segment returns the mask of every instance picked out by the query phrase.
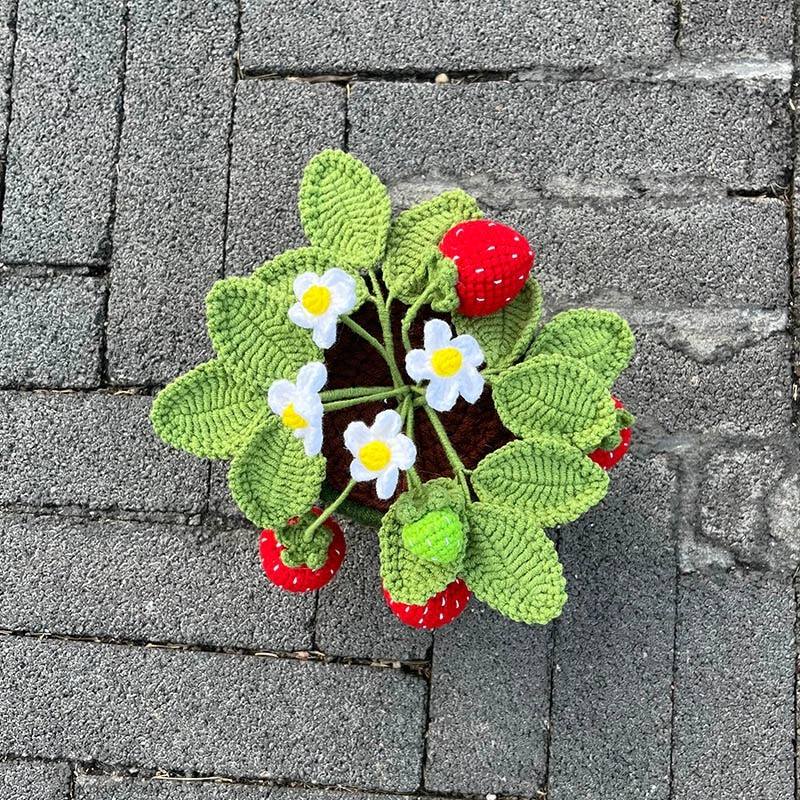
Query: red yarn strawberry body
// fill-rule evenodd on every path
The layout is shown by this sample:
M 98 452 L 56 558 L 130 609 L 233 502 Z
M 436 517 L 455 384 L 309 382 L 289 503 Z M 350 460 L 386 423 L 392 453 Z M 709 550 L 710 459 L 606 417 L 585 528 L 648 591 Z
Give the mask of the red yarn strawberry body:
M 423 605 L 411 605 L 393 601 L 385 588 L 384 597 L 392 613 L 402 622 L 411 627 L 428 630 L 436 629 L 448 624 L 462 613 L 467 605 L 472 594 L 462 579 L 456 579 L 441 591 L 433 596 Z
M 323 523 L 333 534 L 325 564 L 317 570 L 313 570 L 306 566 L 290 567 L 283 563 L 280 554 L 286 548 L 278 542 L 274 531 L 269 529 L 262 530 L 259 543 L 260 557 L 263 570 L 267 578 L 274 584 L 291 592 L 301 593 L 321 588 L 330 582 L 342 564 L 346 548 L 344 536 L 341 528 L 331 516 Z M 311 510 L 318 517 L 321 513 L 321 508 L 315 507 Z M 289 524 L 296 524 L 295 520 Z
M 630 445 L 632 430 L 628 427 L 620 430 L 621 443 L 614 449 L 610 451 L 601 449 L 597 449 L 589 454 L 589 458 L 604 469 L 609 470 L 621 460 L 628 450 Z M 623 403 L 616 397 L 614 396 L 615 408 L 624 408 Z
M 439 244 L 440 252 L 455 263 L 458 270 L 457 291 L 461 304 L 457 312 L 470 317 L 489 315 L 504 307 L 518 295 L 530 275 L 534 260 L 533 252 L 524 236 L 512 228 L 499 222 L 481 219 L 461 222 L 449 229 Z

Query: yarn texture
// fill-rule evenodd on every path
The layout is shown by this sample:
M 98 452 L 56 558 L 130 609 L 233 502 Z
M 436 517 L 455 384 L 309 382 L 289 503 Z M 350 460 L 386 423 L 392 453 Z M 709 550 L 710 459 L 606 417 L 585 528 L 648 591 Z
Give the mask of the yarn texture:
M 393 217 L 387 188 L 366 165 L 343 151 L 326 150 L 309 161 L 300 184 L 299 215 L 309 245 L 288 250 L 257 266 L 249 277 L 228 277 L 214 284 L 206 299 L 207 326 L 216 357 L 182 375 L 157 394 L 151 410 L 152 427 L 165 442 L 198 457 L 229 460 L 228 483 L 234 501 L 261 533 L 257 544 L 266 579 L 291 592 L 319 590 L 335 576 L 345 556 L 345 536 L 335 516 L 355 518 L 378 529 L 382 591 L 392 613 L 406 625 L 431 630 L 456 620 L 473 596 L 514 621 L 543 625 L 559 615 L 567 597 L 564 573 L 548 529 L 574 521 L 604 498 L 610 485 L 610 468 L 629 450 L 633 416 L 610 391 L 634 353 L 634 337 L 627 323 L 614 312 L 585 309 L 564 310 L 542 325 L 543 297 L 533 271 L 535 258 L 526 236 L 501 222 L 485 219 L 476 200 L 460 189 L 448 190 Z

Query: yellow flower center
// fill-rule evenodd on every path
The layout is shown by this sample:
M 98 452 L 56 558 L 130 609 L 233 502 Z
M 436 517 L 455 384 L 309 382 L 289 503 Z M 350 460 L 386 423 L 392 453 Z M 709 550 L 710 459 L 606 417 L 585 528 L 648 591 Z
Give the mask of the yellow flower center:
M 315 285 L 306 290 L 303 294 L 301 301 L 304 308 L 312 315 L 318 316 L 326 312 L 330 305 L 331 301 L 331 292 L 326 286 Z
M 293 404 L 288 404 L 282 413 L 281 418 L 284 425 L 289 428 L 294 430 L 301 429 L 307 426 L 308 422 L 299 414 L 295 411 Z
M 359 453 L 359 459 L 367 470 L 378 472 L 382 470 L 389 464 L 391 458 L 391 451 L 387 444 L 381 441 L 372 441 L 360 448 Z
M 454 347 L 445 347 L 434 352 L 431 359 L 431 366 L 438 377 L 451 377 L 460 371 L 462 364 L 463 358 L 460 351 Z

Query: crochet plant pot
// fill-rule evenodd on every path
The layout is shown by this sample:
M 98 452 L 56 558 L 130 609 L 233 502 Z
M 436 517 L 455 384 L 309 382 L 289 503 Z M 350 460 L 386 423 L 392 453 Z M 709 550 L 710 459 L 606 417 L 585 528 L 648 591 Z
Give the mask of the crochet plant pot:
M 239 508 L 261 531 L 259 546 L 265 577 L 288 591 L 318 590 L 334 576 L 346 554 L 344 536 L 333 515 L 346 515 L 378 529 L 382 590 L 392 612 L 407 625 L 431 629 L 449 623 L 464 610 L 472 594 L 515 621 L 543 624 L 560 615 L 566 596 L 562 566 L 546 529 L 573 521 L 605 497 L 611 468 L 628 450 L 633 419 L 610 389 L 633 355 L 634 339 L 627 322 L 612 312 L 583 309 L 564 311 L 540 327 L 542 296 L 532 272 L 534 256 L 524 235 L 499 222 L 484 220 L 475 200 L 460 190 L 449 191 L 392 217 L 387 189 L 365 165 L 346 153 L 328 150 L 315 157 L 306 168 L 300 188 L 300 216 L 310 246 L 286 252 L 257 268 L 251 277 L 231 277 L 215 283 L 206 301 L 209 334 L 217 357 L 177 379 L 157 395 L 150 418 L 164 441 L 200 457 L 230 460 L 229 487 Z

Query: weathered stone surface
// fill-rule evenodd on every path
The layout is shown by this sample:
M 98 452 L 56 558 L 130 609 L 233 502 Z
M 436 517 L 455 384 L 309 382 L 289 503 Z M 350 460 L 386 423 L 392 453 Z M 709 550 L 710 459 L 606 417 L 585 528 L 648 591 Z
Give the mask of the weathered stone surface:
M 408 3 L 397 1 L 361 6 L 344 6 L 334 0 L 302 0 L 289 6 L 274 0 L 246 0 L 243 4 L 242 58 L 245 70 L 321 72 L 332 71 L 423 72 L 515 69 L 545 65 L 573 67 L 615 64 L 622 62 L 653 63 L 666 59 L 672 50 L 671 7 L 667 2 L 643 0 L 560 4 L 539 0 L 523 4 L 486 4 L 465 9 L 456 1 L 414 0 Z
M 0 392 L 0 460 L 4 466 L 0 480 L 0 504 L 19 504 L 37 506 L 79 505 L 107 509 L 116 508 L 155 511 L 199 511 L 204 501 L 207 469 L 202 461 L 171 449 L 157 440 L 148 420 L 151 398 L 127 395 L 27 393 L 28 392 Z
M 390 660 L 424 660 L 432 640 L 431 635 L 405 626 L 390 612 L 384 600 L 380 575 L 377 531 L 357 524 L 343 522 L 347 545 L 347 553 L 340 571 L 332 583 L 320 591 L 316 621 L 316 642 L 319 649 L 326 653 Z
M 549 700 L 548 629 L 511 622 L 473 598 L 468 609 L 451 625 L 435 633 L 425 777 L 427 790 L 473 794 L 496 793 L 536 796 L 545 772 L 545 746 Z
M 549 798 L 556 800 L 595 797 L 638 800 L 644 797 L 667 800 L 669 794 L 671 706 L 676 571 L 672 517 L 677 485 L 674 473 L 662 456 L 641 460 L 633 453 L 614 469 L 609 497 L 581 521 L 562 528 L 560 552 L 565 571 L 569 599 L 556 631 L 556 665 L 554 674 Z
M 679 42 L 684 55 L 695 57 L 733 57 L 759 59 L 791 59 L 792 25 L 792 5 L 790 0 L 756 0 L 752 3 L 745 0 L 683 0 L 681 6 L 682 27 Z
M 788 277 L 786 269 L 786 207 L 780 199 L 699 200 L 676 203 L 631 199 L 601 203 L 537 201 L 529 209 L 499 211 L 496 217 L 524 233 L 537 255 L 535 271 L 548 306 L 594 303 L 616 305 L 706 307 L 746 306 L 785 309 L 788 295 Z
M 5 386 L 39 386 L 87 388 L 97 386 L 100 381 L 100 356 L 103 303 L 103 287 L 99 279 L 56 276 L 49 278 L 25 277 L 9 275 L 0 280 L 0 329 L 5 333 L 0 339 L 0 383 Z
M 684 574 L 680 580 L 676 659 L 673 797 L 677 800 L 727 800 L 734 797 L 757 797 L 766 800 L 791 800 L 794 796 L 793 760 L 794 604 L 790 580 L 774 576 L 735 572 L 713 576 Z
M 203 297 L 222 269 L 229 133 L 233 93 L 236 8 L 233 0 L 169 1 L 133 0 L 130 9 L 124 126 L 120 150 L 118 194 L 109 307 L 108 340 L 109 373 L 114 383 L 163 383 L 205 359 L 211 353 L 205 330 Z
M 430 193 L 453 183 L 473 191 L 491 206 L 528 205 L 536 192 L 613 194 L 626 189 L 664 185 L 760 187 L 784 179 L 790 150 L 785 81 L 720 82 L 632 82 L 606 81 L 543 82 L 437 86 L 429 84 L 355 83 L 349 101 L 350 148 L 402 194 Z
M 0 800 L 67 800 L 70 796 L 70 783 L 71 777 L 69 765 L 29 760 L 0 760 Z
M 123 50 L 123 3 L 119 0 L 22 0 L 18 7 L 11 118 L 0 251 L 4 260 L 13 262 L 98 263 L 108 259 L 107 227 L 110 213 L 121 84 L 120 75 Z
M 0 597 L 0 627 L 17 630 L 213 646 L 265 650 L 298 650 L 311 648 L 311 620 L 314 609 L 314 595 L 296 595 L 278 589 L 264 578 L 258 556 L 258 533 L 254 529 L 216 530 L 206 527 L 123 521 L 111 519 L 92 521 L 60 517 L 9 515 L 0 517 L 0 571 L 5 576 Z
M 231 167 L 226 273 L 246 274 L 269 258 L 287 249 L 307 244 L 300 225 L 297 207 L 297 194 L 304 166 L 314 154 L 328 147 L 341 147 L 343 143 L 345 94 L 343 88 L 284 81 L 247 80 L 238 84 Z
M 228 655 L 32 639 L 13 637 L 0 642 L 0 751 L 26 751 L 38 755 L 236 776 L 283 778 L 406 791 L 415 790 L 419 784 L 426 688 L 423 680 L 396 670 Z

